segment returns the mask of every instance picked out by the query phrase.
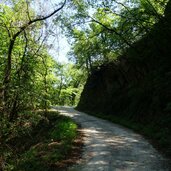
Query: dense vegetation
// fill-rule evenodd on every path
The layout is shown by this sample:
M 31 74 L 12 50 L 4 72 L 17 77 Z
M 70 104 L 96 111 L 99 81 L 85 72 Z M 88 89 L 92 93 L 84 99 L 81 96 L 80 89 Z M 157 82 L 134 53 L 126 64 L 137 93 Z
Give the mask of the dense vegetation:
M 71 14 L 64 14 L 63 25 L 65 29 L 65 32 L 69 39 L 72 46 L 70 51 L 69 56 L 76 64 L 82 68 L 86 68 L 90 74 L 94 67 L 97 67 L 104 63 L 111 62 L 109 61 L 117 60 L 118 56 L 124 53 L 128 47 L 133 47 L 134 43 L 150 32 L 153 28 L 154 24 L 160 21 L 160 20 L 164 15 L 165 6 L 168 1 L 162 0 L 156 1 L 150 0 L 126 1 L 122 2 L 114 0 L 105 1 L 101 0 L 97 2 L 92 0 L 91 1 L 85 0 L 77 2 L 76 8 L 75 5 Z M 136 52 L 137 50 L 135 47 L 134 49 Z
M 0 71 L 0 81 L 1 108 L 5 115 L 12 121 L 20 110 L 26 109 L 47 108 L 50 104 L 61 103 L 71 103 L 75 104 L 75 97 L 78 91 L 78 87 L 82 86 L 83 82 L 81 81 L 82 73 L 81 71 L 71 64 L 67 66 L 56 61 L 48 54 L 48 48 L 47 37 L 50 36 L 53 31 L 50 24 L 45 19 L 49 17 L 53 12 L 48 15 L 46 16 L 39 16 L 31 7 L 31 2 L 19 1 L 11 1 L 11 6 L 9 0 L 7 4 L 0 4 L 1 16 L 0 14 L 1 41 L 0 62 L 1 66 Z M 58 12 L 64 5 L 64 3 L 60 8 L 58 7 L 54 12 Z M 73 98 L 72 101 L 68 97 Z
M 142 38 L 135 42 L 120 55 L 116 60 L 102 65 L 93 70 L 92 74 L 90 75 L 86 84 L 77 109 L 83 110 L 107 119 L 123 124 L 141 132 L 150 138 L 152 138 L 156 144 L 163 148 L 163 149 L 167 155 L 171 156 L 171 128 L 170 124 L 171 118 L 171 81 L 170 77 L 171 71 L 171 48 L 170 50 L 171 42 L 171 3 L 169 0 L 163 15 Z
M 65 165 L 61 165 L 60 163 L 70 157 L 70 161 L 73 156 L 69 156 L 67 155 L 72 152 L 72 150 L 74 143 L 75 138 L 77 138 L 78 134 L 77 129 L 77 125 L 69 118 L 59 115 L 59 113 L 54 111 L 50 111 L 45 114 L 43 111 L 35 113 L 25 113 L 15 124 L 11 124 L 11 132 L 10 136 L 6 134 L 6 144 L 1 144 L 0 151 L 4 153 L 5 160 L 2 166 L 3 166 L 2 170 L 13 170 L 20 171 L 18 170 L 31 171 L 36 171 L 34 170 L 40 171 L 57 170 L 61 170 L 67 166 Z M 18 131 L 18 134 L 14 134 L 13 131 Z M 72 164 L 72 162 L 68 162 L 67 164 Z
M 85 81 L 86 75 L 83 75 L 83 71 L 72 64 L 64 64 L 57 61 L 50 55 L 49 51 L 51 47 L 49 43 L 49 37 L 56 36 L 54 29 L 59 26 L 52 21 L 57 19 L 66 4 L 66 1 L 62 1 L 58 4 L 52 5 L 50 1 L 46 3 L 47 11 L 43 6 L 43 1 L 36 5 L 35 6 L 36 1 L 26 0 L 8 0 L 0 2 L 0 170 L 13 170 L 13 165 L 9 164 L 9 161 L 14 163 L 19 158 L 13 155 L 17 153 L 15 147 L 8 143 L 15 137 L 25 136 L 25 133 L 31 134 L 29 125 L 38 125 L 39 116 L 37 113 L 38 110 L 43 110 L 46 114 L 51 105 L 74 105 L 78 103 L 79 96 Z M 26 145 L 28 140 L 26 137 L 25 141 Z M 9 160 L 14 159 L 13 162 Z

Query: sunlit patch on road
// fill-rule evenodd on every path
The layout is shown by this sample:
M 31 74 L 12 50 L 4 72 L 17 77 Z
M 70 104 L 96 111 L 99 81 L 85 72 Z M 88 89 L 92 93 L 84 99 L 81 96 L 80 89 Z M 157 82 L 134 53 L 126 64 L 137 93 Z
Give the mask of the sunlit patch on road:
M 84 149 L 82 158 L 79 164 L 72 167 L 68 171 L 170 171 L 168 161 L 157 152 L 148 141 L 145 140 L 141 135 L 137 134 L 132 131 L 128 129 L 101 119 L 96 118 L 80 112 L 74 110 L 74 109 L 67 107 L 58 107 L 57 109 L 64 115 L 69 116 L 81 125 L 82 127 L 81 131 L 85 134 L 84 141 Z

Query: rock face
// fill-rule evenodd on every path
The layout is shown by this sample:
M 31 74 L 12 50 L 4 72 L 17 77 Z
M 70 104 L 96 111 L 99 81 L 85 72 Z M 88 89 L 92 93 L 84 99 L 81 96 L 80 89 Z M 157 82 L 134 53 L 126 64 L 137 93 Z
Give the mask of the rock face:
M 171 19 L 170 15 L 171 7 L 171 1 L 169 1 L 165 12 L 165 16 L 160 22 L 155 25 L 151 32 L 139 41 L 137 42 L 130 48 L 121 56 L 116 61 L 103 65 L 97 69 L 96 68 L 89 77 L 85 86 L 79 103 L 77 108 L 84 111 L 96 113 L 100 113 L 114 115 L 121 115 L 144 123 L 148 122 L 152 119 L 160 120 L 163 115 L 166 117 L 170 117 L 171 111 Z

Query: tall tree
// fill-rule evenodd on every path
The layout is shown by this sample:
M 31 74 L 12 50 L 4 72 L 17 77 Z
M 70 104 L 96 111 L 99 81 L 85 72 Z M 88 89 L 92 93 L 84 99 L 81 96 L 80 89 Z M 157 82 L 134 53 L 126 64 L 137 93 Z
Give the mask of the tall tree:
M 36 16 L 32 15 L 29 9 L 29 5 L 28 1 L 19 0 L 13 4 L 11 9 L 6 6 L 1 6 L 1 7 L 4 12 L 6 8 L 7 9 L 11 11 L 11 14 L 13 14 L 20 9 L 22 9 L 23 14 L 19 14 L 25 17 L 21 18 L 20 16 L 20 20 L 14 19 L 17 21 L 14 21 L 9 18 L 8 22 L 4 20 L 4 15 L 2 15 L 1 19 L 3 27 L 5 27 L 6 30 L 8 34 L 9 40 L 8 46 L 7 57 L 5 68 L 4 76 L 1 91 L 1 95 L 3 103 L 3 113 L 5 113 L 10 116 L 11 114 L 11 107 L 16 105 L 9 105 L 9 98 L 13 99 L 12 98 L 14 97 L 10 97 L 10 83 L 12 67 L 13 67 L 12 64 L 13 59 L 12 58 L 13 53 L 15 44 L 18 38 L 19 39 L 23 34 L 25 35 L 30 28 L 36 24 L 36 23 L 41 22 L 51 17 L 61 10 L 64 6 L 66 4 L 66 0 L 64 1 L 60 7 L 56 9 L 52 12 L 45 16 Z M 25 13 L 23 12 L 24 10 L 25 12 Z

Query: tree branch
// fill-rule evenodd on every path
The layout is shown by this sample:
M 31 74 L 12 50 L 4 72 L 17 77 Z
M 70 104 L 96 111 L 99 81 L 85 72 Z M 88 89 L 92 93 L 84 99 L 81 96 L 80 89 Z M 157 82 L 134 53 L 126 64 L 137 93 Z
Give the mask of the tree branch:
M 30 22 L 31 20 L 31 19 L 29 11 L 29 4 L 28 0 L 26 0 L 27 12 L 28 18 Z
M 13 39 L 15 39 L 19 34 L 20 36 L 20 33 L 24 31 L 27 27 L 34 23 L 36 23 L 36 22 L 45 20 L 49 18 L 55 14 L 59 11 L 65 6 L 66 2 L 66 0 L 65 0 L 63 4 L 60 6 L 62 7 L 60 7 L 48 15 L 43 17 L 38 18 L 31 20 L 26 24 L 24 26 L 20 27 L 20 29 L 15 35 L 14 33 Z
M 120 33 L 118 33 L 116 29 L 107 27 L 107 26 L 100 22 L 96 20 L 90 16 L 88 17 L 91 17 L 92 21 L 93 21 L 102 26 L 107 30 L 114 33 L 121 38 L 124 42 L 125 43 L 130 47 L 133 47 L 131 43 L 126 40 Z

